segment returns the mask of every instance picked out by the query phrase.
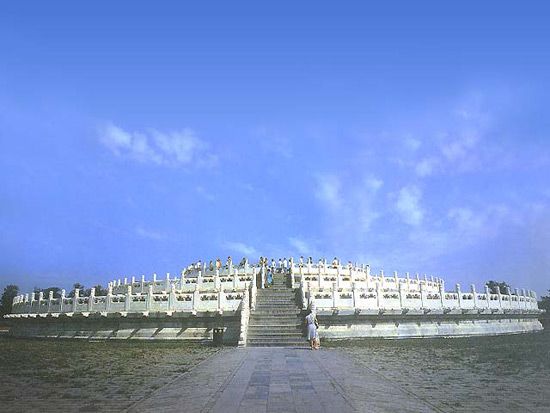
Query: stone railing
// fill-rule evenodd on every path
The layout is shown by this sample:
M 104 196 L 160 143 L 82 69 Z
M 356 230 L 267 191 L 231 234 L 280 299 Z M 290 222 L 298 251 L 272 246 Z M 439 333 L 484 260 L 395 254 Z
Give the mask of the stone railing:
M 200 289 L 197 285 L 193 291 L 181 290 L 176 290 L 173 283 L 169 292 L 153 292 L 153 285 L 150 284 L 146 293 L 133 293 L 130 285 L 125 294 L 115 293 L 110 286 L 106 296 L 96 296 L 93 288 L 89 296 L 81 296 L 77 289 L 73 297 L 67 297 L 64 290 L 59 298 L 53 298 L 52 292 L 46 299 L 42 293 L 36 294 L 32 293 L 16 297 L 13 305 L 12 316 L 28 315 L 69 314 L 81 313 L 85 315 L 92 313 L 119 313 L 123 315 L 130 313 L 141 313 L 146 316 L 151 312 L 162 312 L 166 313 L 179 312 L 188 312 L 193 315 L 199 312 L 216 312 L 221 314 L 225 311 L 238 311 L 244 296 L 248 291 L 248 284 L 241 288 L 221 288 Z
M 381 314 L 388 311 L 405 313 L 416 310 L 425 313 L 452 313 L 485 312 L 489 313 L 524 312 L 539 312 L 535 291 L 527 291 L 523 289 L 516 289 L 513 295 L 509 288 L 505 293 L 491 294 L 486 286 L 483 292 L 477 292 L 474 285 L 471 285 L 470 291 L 462 292 L 458 283 L 454 292 L 445 291 L 443 282 L 439 281 L 436 286 L 425 280 L 414 283 L 409 278 L 392 281 L 380 277 L 369 281 L 353 282 L 349 286 L 334 282 L 329 287 L 324 284 L 320 287 L 317 282 L 302 280 L 300 285 L 303 309 L 314 308 L 318 311 L 324 312 L 329 311 L 334 313 L 343 312 L 359 313 L 364 312 Z
M 407 272 L 403 278 L 395 272 L 389 277 L 382 271 L 375 275 L 371 274 L 369 265 L 332 265 L 321 259 L 318 263 L 296 263 L 291 260 L 282 267 L 277 267 L 277 271 L 286 274 L 291 280 L 293 288 L 300 288 L 303 310 L 313 304 L 318 310 L 338 312 L 383 312 L 391 310 L 406 312 L 416 310 L 423 312 L 467 312 L 471 311 L 500 312 L 522 310 L 539 312 L 534 291 L 517 290 L 490 295 L 488 288 L 478 293 L 472 284 L 470 291 L 462 292 L 458 284 L 453 292 L 445 291 L 443 279 L 417 275 L 411 277 Z M 77 289 L 73 297 L 67 297 L 64 290 L 60 298 L 54 298 L 52 292 L 45 298 L 42 293 L 19 295 L 13 299 L 13 316 L 59 314 L 126 313 L 177 312 L 208 312 L 241 311 L 244 296 L 249 294 L 247 301 L 247 308 L 255 309 L 257 288 L 263 288 L 267 268 L 246 262 L 242 266 L 229 264 L 218 268 L 201 265 L 182 272 L 180 277 L 172 277 L 168 273 L 164 279 L 160 279 L 154 274 L 152 280 L 146 280 L 144 275 L 138 282 L 135 277 L 109 281 L 107 295 L 97 297 L 93 288 L 89 297 L 82 297 Z

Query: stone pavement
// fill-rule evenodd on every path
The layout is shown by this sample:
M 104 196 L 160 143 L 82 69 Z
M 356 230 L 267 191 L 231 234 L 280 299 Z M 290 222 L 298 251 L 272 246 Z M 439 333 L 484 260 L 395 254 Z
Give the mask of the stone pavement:
M 384 378 L 364 364 L 345 356 L 337 350 L 325 349 L 318 351 L 295 348 L 228 348 L 200 364 L 196 368 L 156 391 L 153 395 L 136 403 L 127 411 L 132 412 L 160 411 L 167 412 L 336 412 L 342 413 L 356 411 L 365 412 L 438 412 L 445 411 Z

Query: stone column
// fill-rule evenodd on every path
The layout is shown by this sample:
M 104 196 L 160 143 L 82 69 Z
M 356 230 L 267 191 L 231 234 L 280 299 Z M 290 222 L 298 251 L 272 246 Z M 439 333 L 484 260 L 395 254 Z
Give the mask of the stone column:
M 176 303 L 175 284 L 171 284 L 170 286 L 169 299 L 169 311 L 173 311 L 175 309 Z
M 79 299 L 79 293 L 80 293 L 79 289 L 75 289 L 75 291 L 73 299 L 73 310 L 71 311 L 75 312 L 77 311 L 77 307 Z
M 53 291 L 49 291 L 48 302 L 48 313 L 52 312 L 51 311 L 53 296 Z
M 253 311 L 255 309 L 257 290 L 257 272 L 255 267 L 254 266 L 253 271 L 251 286 L 251 299 L 250 306 Z
M 198 309 L 200 298 L 199 288 L 198 283 L 195 285 L 195 289 L 193 293 L 193 311 L 195 314 Z
M 239 279 L 237 270 L 235 270 L 233 274 L 233 288 L 237 290 L 238 284 Z
M 220 279 L 218 272 L 215 272 L 214 279 L 214 288 L 217 289 L 221 288 L 221 284 Z
M 153 302 L 154 294 L 153 285 L 149 283 L 148 288 L 146 306 L 146 311 L 151 311 L 153 307 Z
M 66 291 L 67 290 L 63 289 L 61 291 L 60 305 L 60 309 L 59 311 L 61 314 L 64 310 L 64 301 L 66 297 Z
M 132 295 L 131 286 L 128 285 L 127 288 L 126 295 L 125 293 L 125 298 L 124 311 L 129 311 L 131 306 L 131 297 Z
M 94 311 L 93 310 L 95 295 L 95 288 L 92 288 L 90 292 L 90 296 L 88 298 L 88 311 L 90 312 Z
M 105 311 L 108 312 L 110 311 L 111 303 L 112 301 L 113 287 L 111 284 L 109 287 L 108 285 L 108 290 L 107 295 L 105 301 Z
M 166 275 L 165 287 L 165 291 L 169 292 L 170 290 L 171 292 L 171 285 L 170 274 L 168 271 Z

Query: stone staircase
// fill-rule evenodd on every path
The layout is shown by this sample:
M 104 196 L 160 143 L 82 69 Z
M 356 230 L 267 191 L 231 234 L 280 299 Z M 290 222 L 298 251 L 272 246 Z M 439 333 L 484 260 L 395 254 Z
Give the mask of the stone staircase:
M 258 288 L 256 304 L 255 310 L 251 311 L 249 321 L 247 346 L 283 346 L 302 347 L 306 346 L 306 341 L 302 334 L 302 316 L 300 307 L 297 305 L 296 290 L 294 290 L 287 285 L 287 277 L 281 274 L 276 274 L 273 280 L 273 284 L 270 288 L 262 289 Z

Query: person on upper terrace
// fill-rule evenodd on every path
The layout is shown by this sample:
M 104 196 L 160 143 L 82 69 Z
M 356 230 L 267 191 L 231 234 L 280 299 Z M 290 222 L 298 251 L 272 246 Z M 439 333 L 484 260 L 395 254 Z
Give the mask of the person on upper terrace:
M 313 260 L 311 256 L 309 256 L 307 262 L 308 264 L 312 264 L 313 262 Z
M 288 267 L 288 262 L 286 258 L 286 256 L 283 260 L 283 268 L 286 270 Z
M 239 267 L 245 267 L 245 266 L 247 262 L 247 258 L 245 257 L 243 257 L 239 265 L 241 266 Z
M 348 261 L 347 267 L 348 269 L 352 269 L 353 267 L 353 265 L 351 261 Z
M 332 262 L 332 267 L 335 268 L 339 265 L 339 259 L 338 261 L 337 257 L 334 257 L 333 261 Z
M 202 262 L 200 259 L 196 264 L 196 269 L 198 269 L 198 270 L 202 269 Z
M 212 271 L 214 270 L 214 264 L 212 260 L 210 260 L 209 265 L 209 270 Z
M 271 266 L 272 272 L 275 272 L 276 266 L 275 260 L 273 258 L 271 261 Z
M 227 264 L 228 268 L 232 265 L 232 260 L 231 256 L 228 256 L 226 264 Z
M 282 271 L 283 263 L 281 259 L 282 258 L 279 258 L 278 263 L 278 269 L 280 273 Z
M 304 262 L 304 260 L 303 256 L 300 256 L 300 266 L 303 266 Z
M 216 269 L 218 269 L 218 271 L 221 267 L 222 263 L 221 264 L 221 259 L 219 258 L 217 258 L 216 263 Z

